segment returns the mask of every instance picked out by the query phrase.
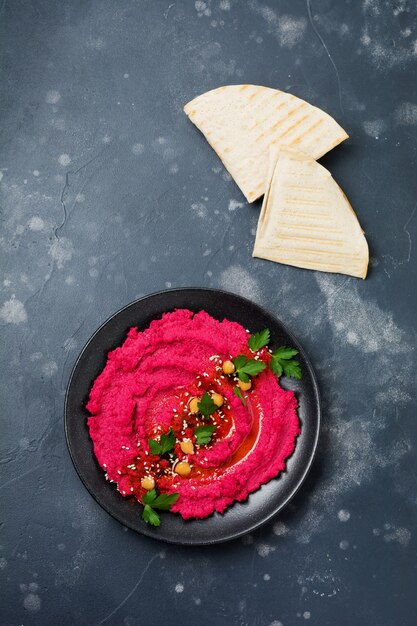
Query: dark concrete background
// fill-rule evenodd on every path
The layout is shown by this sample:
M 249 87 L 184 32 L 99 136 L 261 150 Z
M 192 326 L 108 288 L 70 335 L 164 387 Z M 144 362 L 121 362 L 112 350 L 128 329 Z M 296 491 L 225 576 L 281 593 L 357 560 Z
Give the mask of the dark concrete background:
M 417 10 L 412 0 L 238 2 L 234 0 L 211 1 L 137 0 L 91 2 L 4 0 L 0 9 L 0 41 L 2 98 L 0 152 L 1 184 L 1 439 L 1 625 L 141 625 L 150 624 L 291 626 L 306 623 L 318 626 L 413 626 L 416 622 L 416 359 L 415 350 L 417 195 Z M 84 489 L 69 459 L 63 433 L 63 403 L 68 376 L 81 347 L 102 321 L 138 296 L 173 286 L 217 286 L 248 296 L 279 316 L 302 341 L 317 369 L 324 402 L 324 427 L 317 461 L 305 486 L 278 519 L 244 540 L 205 549 L 186 549 L 157 543 L 125 529 L 104 512 Z M 182 112 L 183 104 L 199 93 L 222 84 L 243 82 L 262 84 L 290 91 L 331 113 L 352 137 L 322 160 L 346 192 L 366 232 L 372 257 L 367 281 L 281 266 L 250 257 L 260 203 L 248 206 L 211 149 Z

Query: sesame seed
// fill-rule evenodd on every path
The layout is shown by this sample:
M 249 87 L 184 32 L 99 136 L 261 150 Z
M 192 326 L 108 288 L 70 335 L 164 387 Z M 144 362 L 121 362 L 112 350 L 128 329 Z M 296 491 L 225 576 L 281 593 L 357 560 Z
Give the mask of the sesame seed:
M 121 475 L 123 473 L 119 470 L 117 470 L 118 475 Z
M 130 490 L 132 493 L 134 491 L 133 487 L 131 487 Z

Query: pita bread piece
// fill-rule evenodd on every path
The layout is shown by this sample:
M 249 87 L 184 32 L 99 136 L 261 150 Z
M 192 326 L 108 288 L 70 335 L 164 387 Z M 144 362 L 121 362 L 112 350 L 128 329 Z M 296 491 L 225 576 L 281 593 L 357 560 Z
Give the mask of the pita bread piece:
M 265 87 L 253 85 L 232 85 L 221 87 L 200 95 L 185 105 L 184 110 L 190 119 L 204 135 L 250 203 L 264 194 L 266 189 L 270 146 L 291 146 L 308 154 L 317 159 L 349 137 L 331 116 L 319 109 L 288 93 Z
M 369 256 L 368 245 L 356 216 L 345 195 L 326 169 L 309 156 L 293 150 L 282 148 L 279 152 L 272 170 L 270 186 L 265 196 L 258 224 L 253 256 L 298 267 L 328 272 L 340 273 L 362 278 L 366 278 Z

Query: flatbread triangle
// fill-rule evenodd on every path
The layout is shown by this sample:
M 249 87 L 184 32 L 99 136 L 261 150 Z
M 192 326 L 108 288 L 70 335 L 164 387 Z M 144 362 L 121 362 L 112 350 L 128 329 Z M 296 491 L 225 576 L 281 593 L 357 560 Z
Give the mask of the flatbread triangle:
M 184 110 L 190 119 L 202 132 L 250 203 L 264 194 L 266 188 L 270 146 L 289 146 L 300 150 L 317 159 L 346 139 L 348 135 L 330 115 L 299 98 L 285 92 L 266 87 L 246 84 L 224 86 L 202 94 L 185 105 Z
M 362 278 L 366 277 L 369 258 L 368 246 L 362 230 L 355 214 L 345 195 L 327 170 L 308 155 L 286 148 L 281 148 L 278 153 L 273 151 L 271 155 L 270 182 L 268 190 L 264 197 L 257 230 L 253 256 L 298 267 L 328 272 L 340 273 Z

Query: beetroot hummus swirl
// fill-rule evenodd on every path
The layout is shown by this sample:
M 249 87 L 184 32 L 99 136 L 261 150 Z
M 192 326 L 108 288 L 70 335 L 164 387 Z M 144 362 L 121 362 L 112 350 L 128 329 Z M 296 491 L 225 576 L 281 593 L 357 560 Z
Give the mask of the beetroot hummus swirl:
M 105 368 L 95 381 L 86 407 L 91 414 L 88 423 L 95 454 L 108 479 L 116 484 L 122 495 L 141 499 L 145 491 L 146 479 L 161 493 L 179 493 L 178 498 L 170 511 L 180 513 L 183 518 L 204 518 L 215 511 L 222 513 L 232 502 L 245 500 L 249 494 L 284 470 L 287 457 L 293 452 L 299 429 L 296 399 L 293 392 L 283 390 L 271 370 L 267 368 L 254 378 L 250 391 L 242 391 L 243 400 L 234 394 L 235 380 L 222 371 L 222 363 L 241 353 L 253 357 L 248 347 L 248 332 L 240 324 L 226 320 L 217 321 L 204 311 L 197 313 L 182 309 L 162 315 L 162 319 L 153 321 L 143 333 L 132 327 L 122 346 L 109 353 Z M 205 391 L 223 399 L 223 404 L 208 419 L 190 411 L 190 399 L 201 398 Z M 175 434 L 175 444 L 170 454 L 151 454 L 149 439 L 157 440 L 165 433 Z M 195 434 L 195 429 L 208 423 L 214 427 L 209 444 L 199 444 Z M 255 357 L 267 363 L 270 355 L 265 347 Z M 181 463 L 188 468 L 188 475 L 177 473 Z

